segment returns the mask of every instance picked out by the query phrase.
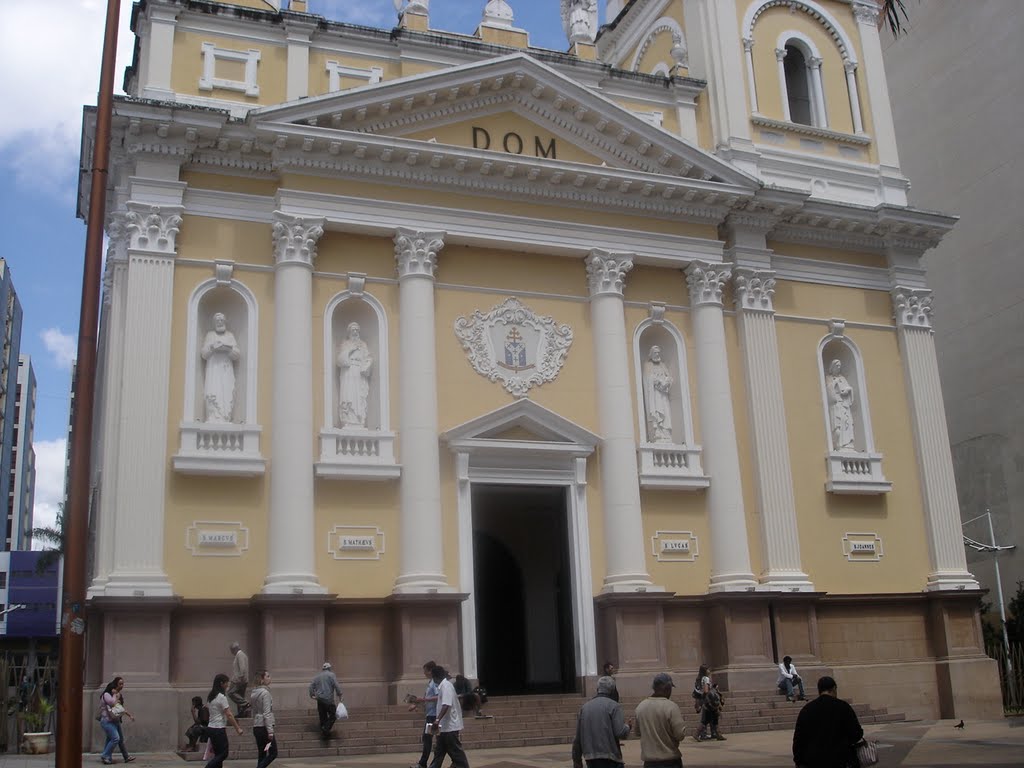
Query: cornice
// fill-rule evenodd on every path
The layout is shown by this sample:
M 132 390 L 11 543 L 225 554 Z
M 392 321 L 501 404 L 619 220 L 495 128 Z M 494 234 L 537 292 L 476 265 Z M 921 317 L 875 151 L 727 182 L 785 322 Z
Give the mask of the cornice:
M 753 124 L 761 127 L 820 138 L 843 143 L 861 146 L 869 146 L 873 140 L 867 135 L 851 134 L 819 127 L 768 118 L 760 115 L 755 115 L 750 118 Z

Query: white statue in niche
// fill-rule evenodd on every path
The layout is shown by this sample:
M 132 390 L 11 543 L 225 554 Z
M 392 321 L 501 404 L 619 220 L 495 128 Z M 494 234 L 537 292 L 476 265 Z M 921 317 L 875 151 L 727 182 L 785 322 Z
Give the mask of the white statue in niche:
M 369 383 L 373 361 L 366 343 L 360 337 L 360 325 L 356 322 L 350 322 L 347 327 L 347 338 L 340 344 L 337 359 L 339 370 L 339 418 L 342 427 L 366 428 L 368 407 Z
M 201 355 L 205 362 L 204 392 L 205 402 L 205 420 L 209 423 L 231 423 L 235 396 L 235 362 L 239 360 L 241 355 L 239 346 L 233 333 L 228 330 L 225 314 L 219 312 L 213 315 L 214 329 L 206 334 L 201 351 Z
M 839 451 L 855 451 L 854 421 L 853 414 L 854 390 L 846 378 L 841 372 L 841 362 L 836 359 L 831 361 L 825 381 L 829 405 L 830 424 L 833 440 L 833 449 Z
M 649 348 L 648 359 L 643 366 L 643 384 L 649 442 L 659 443 L 672 441 L 671 391 L 674 380 L 668 368 L 663 361 L 660 347 L 656 345 Z

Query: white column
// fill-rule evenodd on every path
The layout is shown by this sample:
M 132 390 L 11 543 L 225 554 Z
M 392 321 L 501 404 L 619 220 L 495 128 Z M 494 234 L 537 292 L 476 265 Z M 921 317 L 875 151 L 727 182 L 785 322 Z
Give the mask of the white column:
M 95 571 L 89 589 L 89 597 L 103 595 L 114 560 L 114 539 L 116 515 L 118 454 L 121 390 L 123 376 L 124 328 L 126 304 L 125 298 L 128 267 L 128 236 L 125 213 L 119 212 L 110 216 L 107 228 L 108 240 L 103 293 L 104 308 L 101 364 L 102 368 L 97 383 L 101 386 L 97 396 L 100 418 L 98 432 L 94 433 L 93 455 L 97 471 L 92 482 L 98 483 L 98 511 L 95 528 L 96 544 Z
M 426 593 L 451 591 L 444 573 L 438 423 L 434 280 L 438 254 L 444 246 L 444 233 L 398 229 L 394 242 L 399 281 L 400 325 L 399 337 L 400 429 L 402 472 L 400 491 L 400 516 L 401 546 L 400 573 L 393 588 L 395 593 Z
M 121 387 L 117 447 L 118 469 L 116 475 L 113 569 L 103 590 L 106 596 L 171 596 L 172 588 L 163 569 L 165 491 L 166 493 L 168 402 L 176 240 L 184 210 L 181 205 L 142 203 L 138 199 L 128 202 L 125 223 L 129 237 L 123 345 L 125 351 Z M 186 185 L 173 182 L 140 182 L 136 191 L 146 197 L 181 200 Z
M 312 345 L 312 275 L 317 243 L 323 232 L 323 219 L 305 219 L 276 212 L 272 230 L 274 255 L 274 334 L 272 386 L 269 535 L 268 571 L 261 591 L 265 594 L 325 593 L 314 572 L 315 552 L 315 527 L 313 457 L 314 435 L 312 385 L 313 358 Z
M 896 286 L 892 293 L 908 401 L 910 408 L 932 568 L 925 588 L 932 590 L 978 589 L 980 585 L 968 571 L 962 537 L 960 512 L 931 323 L 932 297 L 930 290 Z
M 879 163 L 883 166 L 893 169 L 899 168 L 897 144 L 878 28 L 880 7 L 875 0 L 853 0 L 853 11 L 860 37 L 863 60 L 861 64 L 866 84 L 873 124 L 872 129 L 872 136 L 878 152 Z
M 705 470 L 711 479 L 708 496 L 712 558 L 709 592 L 742 591 L 756 588 L 757 583 L 751 570 L 742 491 L 742 487 L 726 347 L 722 298 L 723 287 L 731 272 L 722 265 L 694 261 L 686 271 L 690 295 L 697 369 L 698 410 L 700 418 Z
M 287 63 L 286 96 L 287 101 L 293 101 L 309 96 L 309 51 L 312 35 L 317 28 L 317 24 L 289 19 L 285 24 L 285 35 L 287 43 Z
M 744 56 L 746 65 L 751 113 L 755 115 L 759 114 L 758 108 L 755 73 L 753 62 L 752 50 L 754 43 L 753 39 L 749 38 L 744 38 L 742 42 L 744 50 Z
M 602 442 L 600 448 L 601 483 L 606 557 L 606 569 L 603 592 L 664 591 L 659 587 L 653 587 L 646 568 L 637 461 L 637 441 L 634 429 L 633 398 L 630 387 L 628 345 L 626 336 L 623 292 L 626 274 L 634 267 L 630 256 L 593 250 L 586 260 L 596 368 L 595 377 Z
M 847 59 L 844 62 L 844 68 L 846 75 L 853 127 L 856 134 L 860 135 L 864 133 L 856 76 L 857 64 Z
M 816 123 L 817 127 L 828 128 L 828 122 L 823 90 L 821 69 L 822 65 L 822 58 L 811 57 L 807 63 L 812 88 Z
M 149 36 L 144 47 L 147 53 L 141 64 L 140 81 L 142 95 L 147 98 L 162 99 L 166 100 L 173 95 L 171 80 L 173 57 L 174 36 L 179 9 L 150 5 L 148 9 L 148 29 L 143 33 Z
M 775 280 L 773 271 L 737 268 L 734 284 L 740 345 L 744 362 L 747 402 L 750 421 L 757 495 L 761 521 L 763 568 L 760 579 L 762 589 L 777 591 L 813 591 L 813 585 L 802 569 L 780 364 L 773 303 Z
M 786 50 L 783 48 L 776 48 L 775 51 L 777 62 L 778 73 L 780 82 L 780 90 L 784 119 L 788 122 L 792 121 L 789 104 L 788 95 L 788 89 L 786 80 L 784 60 L 786 55 Z

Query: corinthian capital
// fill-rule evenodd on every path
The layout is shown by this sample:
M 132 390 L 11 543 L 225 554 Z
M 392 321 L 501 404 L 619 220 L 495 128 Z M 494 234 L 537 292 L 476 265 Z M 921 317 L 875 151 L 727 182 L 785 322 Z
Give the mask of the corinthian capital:
M 166 254 L 174 254 L 176 250 L 176 239 L 182 220 L 183 207 L 178 205 L 158 206 L 141 203 L 127 202 L 128 211 L 124 215 L 124 225 L 129 238 L 129 247 L 136 250 L 142 250 Z
M 734 281 L 735 303 L 737 310 L 770 313 L 774 312 L 773 299 L 776 281 L 772 270 L 758 270 L 742 268 L 736 270 Z
M 445 232 L 426 232 L 408 229 L 398 229 L 394 238 L 396 263 L 400 279 L 415 276 L 434 278 L 437 264 L 438 253 L 443 249 Z
M 898 328 L 932 329 L 932 291 L 927 289 L 916 289 L 900 286 L 896 286 L 892 291 L 892 296 L 895 320 Z
M 722 296 L 725 283 L 729 280 L 731 273 L 730 269 L 720 264 L 711 264 L 700 261 L 693 261 L 685 271 L 690 294 L 691 303 L 693 307 L 704 305 L 716 305 L 721 306 L 723 301 Z
M 867 24 L 877 27 L 879 20 L 881 9 L 878 0 L 853 0 L 852 5 L 852 10 L 857 22 L 863 24 Z
M 624 254 L 614 254 L 599 250 L 593 250 L 585 260 L 590 296 L 593 297 L 604 294 L 614 294 L 622 296 L 624 291 L 626 274 L 631 271 L 634 265 L 631 256 Z
M 113 213 L 108 216 L 105 228 L 108 240 L 108 245 L 106 258 L 107 262 L 127 260 L 127 251 L 129 244 L 129 237 L 127 213 L 122 211 Z
M 290 264 L 300 264 L 312 266 L 315 260 L 317 243 L 324 232 L 325 219 L 306 219 L 286 214 L 279 211 L 275 213 L 275 220 L 272 230 L 275 265 Z

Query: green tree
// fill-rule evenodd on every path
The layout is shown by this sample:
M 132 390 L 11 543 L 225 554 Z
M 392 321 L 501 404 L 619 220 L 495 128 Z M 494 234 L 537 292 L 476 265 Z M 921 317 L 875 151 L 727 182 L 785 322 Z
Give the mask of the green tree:
M 36 565 L 36 574 L 42 574 L 52 565 L 59 562 L 64 553 L 64 502 L 58 504 L 58 510 L 55 522 L 52 526 L 33 527 L 32 532 L 32 540 L 41 541 L 46 545 Z
M 1018 581 L 1016 595 L 1009 601 L 1008 608 L 1008 616 L 1006 624 L 1007 629 L 1007 633 L 1011 642 L 1024 642 L 1024 581 Z

